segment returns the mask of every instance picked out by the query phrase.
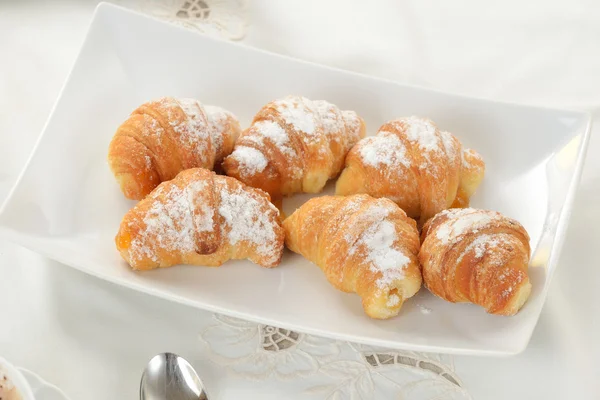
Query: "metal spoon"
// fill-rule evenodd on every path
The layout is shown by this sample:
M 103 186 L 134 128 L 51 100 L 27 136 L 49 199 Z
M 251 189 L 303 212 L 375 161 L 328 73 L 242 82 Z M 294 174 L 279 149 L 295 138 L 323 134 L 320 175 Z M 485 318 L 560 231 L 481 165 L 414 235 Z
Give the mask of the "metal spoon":
M 163 353 L 157 355 L 150 360 L 142 376 L 140 386 L 140 400 L 208 400 L 207 394 L 201 381 L 195 370 L 184 358 L 172 353 Z

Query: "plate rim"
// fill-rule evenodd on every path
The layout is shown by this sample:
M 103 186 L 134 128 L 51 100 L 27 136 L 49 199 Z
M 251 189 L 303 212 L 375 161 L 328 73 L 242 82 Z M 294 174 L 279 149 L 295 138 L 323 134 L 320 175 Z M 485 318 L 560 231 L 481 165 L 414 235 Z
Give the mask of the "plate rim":
M 30 383 L 26 378 L 21 372 L 20 368 L 17 367 L 5 358 L 0 355 L 0 368 L 4 370 L 7 374 L 9 379 L 17 390 L 18 394 L 20 394 L 26 400 L 35 400 L 33 389 L 30 384 Z
M 559 214 L 554 243 L 547 264 L 553 267 L 542 290 L 539 311 L 528 323 L 531 327 L 517 345 L 503 348 L 480 349 L 428 345 L 358 337 L 346 334 L 333 334 L 315 329 L 265 318 L 259 315 L 225 309 L 179 296 L 129 281 L 96 273 L 77 263 L 65 261 L 61 253 L 35 246 L 35 242 L 42 239 L 26 237 L 19 232 L 5 226 L 0 226 L 0 237 L 67 266 L 105 281 L 153 296 L 207 311 L 254 321 L 261 324 L 273 325 L 317 336 L 359 343 L 371 344 L 398 349 L 460 355 L 493 356 L 509 356 L 519 354 L 527 348 L 541 315 L 566 237 L 575 198 L 580 183 L 591 134 L 593 120 L 591 112 L 583 110 L 549 107 L 516 103 L 443 91 L 410 84 L 321 64 L 281 54 L 235 42 L 228 41 L 199 33 L 146 14 L 107 2 L 100 2 L 95 9 L 81 46 L 48 116 L 23 167 L 0 207 L 0 216 L 3 215 L 30 166 L 59 104 L 86 47 L 91 33 L 102 18 L 110 18 L 111 14 L 125 14 L 129 17 L 146 19 L 185 32 L 198 35 L 208 40 L 231 46 L 236 46 L 245 50 L 285 59 L 294 62 L 387 84 L 467 100 L 555 113 L 571 113 L 586 126 L 581 134 L 582 139 L 578 149 L 576 162 L 562 208 Z
M 258 314 L 250 314 L 216 306 L 206 303 L 199 305 L 199 301 L 191 300 L 186 297 L 164 292 L 144 285 L 91 271 L 77 263 L 64 261 L 60 251 L 48 251 L 47 248 L 41 249 L 31 244 L 34 240 L 30 240 L 20 233 L 0 226 L 0 239 L 8 240 L 59 264 L 64 267 L 70 268 L 109 283 L 148 295 L 209 312 L 250 321 L 264 325 L 271 325 L 311 335 L 330 339 L 381 347 L 391 349 L 429 353 L 435 353 L 476 356 L 496 356 L 500 357 L 516 355 L 523 351 L 527 346 L 528 340 L 522 345 L 503 348 L 474 349 L 466 347 L 454 346 L 426 345 L 420 344 L 378 339 L 370 337 L 354 336 L 350 334 L 339 334 L 306 327 L 298 324 L 282 322 L 278 320 L 263 317 Z
M 44 379 L 36 373 L 28 369 L 21 367 L 15 367 L 20 372 L 31 387 L 33 392 L 35 391 L 33 383 L 30 379 L 34 379 L 36 383 L 40 385 L 39 388 L 52 390 L 63 398 L 63 400 L 70 400 L 69 396 L 67 396 L 65 392 L 61 389 L 55 385 L 50 383 Z M 38 400 L 43 400 L 42 398 Z

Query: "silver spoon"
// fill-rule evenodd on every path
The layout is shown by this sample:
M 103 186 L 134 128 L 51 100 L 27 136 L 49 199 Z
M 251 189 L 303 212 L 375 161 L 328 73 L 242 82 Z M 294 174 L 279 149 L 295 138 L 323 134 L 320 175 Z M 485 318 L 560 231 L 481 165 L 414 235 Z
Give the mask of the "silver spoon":
M 172 353 L 163 353 L 157 355 L 150 360 L 142 376 L 140 386 L 140 400 L 208 400 L 207 394 L 201 381 L 195 370 L 184 358 Z

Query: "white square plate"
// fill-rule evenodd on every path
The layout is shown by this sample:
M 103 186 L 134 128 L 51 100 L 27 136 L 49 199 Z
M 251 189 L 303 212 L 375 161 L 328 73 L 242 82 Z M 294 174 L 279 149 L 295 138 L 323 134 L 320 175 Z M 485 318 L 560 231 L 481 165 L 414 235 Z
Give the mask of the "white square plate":
M 585 113 L 536 108 L 463 97 L 416 88 L 296 60 L 226 42 L 215 40 L 105 3 L 97 9 L 85 43 L 44 130 L 27 165 L 1 211 L 2 235 L 35 251 L 100 278 L 147 293 L 200 308 L 313 334 L 393 348 L 465 354 L 514 354 L 524 349 L 537 322 L 560 252 L 589 137 L 590 117 Z M 197 98 L 206 103 L 223 106 L 237 114 L 245 126 L 265 102 L 290 94 L 300 94 L 312 99 L 326 99 L 345 109 L 355 110 L 365 119 L 370 135 L 386 120 L 415 114 L 432 118 L 440 127 L 457 135 L 465 144 L 481 153 L 487 162 L 487 177 L 473 200 L 473 206 L 498 210 L 521 221 L 531 234 L 533 253 L 530 273 L 533 289 L 529 302 L 515 317 L 491 316 L 475 305 L 446 303 L 424 290 L 405 304 L 398 317 L 385 321 L 371 320 L 363 314 L 359 297 L 333 290 L 319 269 L 299 256 L 287 253 L 280 267 L 269 271 L 245 261 L 230 262 L 219 268 L 184 266 L 143 273 L 131 272 L 114 248 L 114 240 L 121 218 L 134 203 L 124 199 L 106 163 L 107 148 L 115 129 L 137 105 L 156 97 L 167 95 Z M 310 197 L 302 195 L 286 201 L 291 209 Z

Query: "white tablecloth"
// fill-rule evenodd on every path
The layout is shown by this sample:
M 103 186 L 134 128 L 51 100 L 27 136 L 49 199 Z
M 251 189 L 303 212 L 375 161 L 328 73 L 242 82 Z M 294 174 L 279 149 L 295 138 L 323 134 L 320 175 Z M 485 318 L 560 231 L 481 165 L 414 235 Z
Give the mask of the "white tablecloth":
M 527 103 L 594 110 L 600 102 L 600 4 L 594 0 L 533 1 L 509 0 L 491 3 L 474 0 L 435 1 L 429 0 L 399 1 L 314 0 L 280 1 L 252 0 L 245 17 L 249 23 L 243 43 L 292 56 L 408 83 L 476 96 Z M 160 300 L 106 283 L 8 243 L 0 242 L 0 355 L 38 373 L 61 388 L 74 399 L 136 399 L 139 376 L 149 357 L 160 351 L 174 351 L 186 356 L 199 370 L 216 398 L 306 399 L 327 398 L 305 390 L 306 380 L 281 381 L 272 373 L 266 381 L 239 373 L 214 357 L 209 344 L 199 340 L 199 334 L 219 321 L 208 313 Z M 523 354 L 509 358 L 453 357 L 449 362 L 465 388 L 455 398 L 501 399 L 562 398 L 599 399 L 600 306 L 597 288 L 600 281 L 600 255 L 595 251 L 600 241 L 600 160 L 600 140 L 592 137 L 586 165 L 561 261 L 541 317 L 530 344 Z M 0 2 L 0 202 L 8 193 L 38 136 L 81 44 L 96 1 Z M 143 0 L 120 3 L 138 8 Z M 411 399 L 426 398 L 413 391 Z M 144 8 L 161 1 L 145 1 Z

